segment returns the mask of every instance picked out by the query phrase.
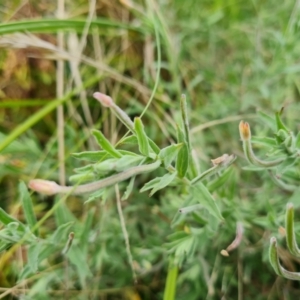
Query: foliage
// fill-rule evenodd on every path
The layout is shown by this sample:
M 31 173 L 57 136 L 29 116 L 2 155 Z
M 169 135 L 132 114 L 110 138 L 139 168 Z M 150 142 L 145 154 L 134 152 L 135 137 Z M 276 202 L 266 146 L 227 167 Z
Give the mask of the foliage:
M 0 70 L 2 81 L 0 89 L 0 188 L 1 192 L 0 267 L 1 298 L 40 299 L 163 299 L 299 299 L 299 283 L 277 278 L 273 268 L 281 275 L 276 259 L 268 260 L 269 255 L 282 259 L 280 265 L 290 272 L 297 272 L 299 262 L 281 247 L 285 205 L 292 202 L 297 218 L 299 205 L 298 187 L 299 177 L 299 137 L 288 128 L 298 129 L 296 121 L 299 117 L 299 9 L 297 3 L 289 0 L 279 5 L 273 1 L 170 1 L 65 1 L 65 13 L 59 3 L 44 1 L 23 3 L 15 0 L 2 4 L 0 12 Z M 38 177 L 63 187 L 66 177 L 73 187 L 63 194 L 45 196 L 27 191 L 27 183 Z M 106 109 L 92 99 L 92 93 L 98 90 L 114 98 L 113 107 Z M 93 193 L 73 194 L 81 185 L 101 182 L 102 189 Z M 299 223 L 295 221 L 289 237 L 288 248 L 293 250 L 299 235 Z M 238 123 L 245 120 L 240 126 L 244 133 L 251 124 L 252 137 L 242 136 L 245 156 L 238 136 Z M 219 164 L 230 158 L 225 152 L 238 157 L 232 166 Z M 276 110 L 275 118 L 269 116 Z

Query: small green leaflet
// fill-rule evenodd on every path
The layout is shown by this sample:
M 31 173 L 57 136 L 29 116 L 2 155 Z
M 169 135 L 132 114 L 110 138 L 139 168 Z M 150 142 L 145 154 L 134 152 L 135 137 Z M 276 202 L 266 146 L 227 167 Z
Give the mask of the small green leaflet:
M 182 179 L 185 175 L 188 169 L 189 163 L 189 152 L 187 143 L 185 138 L 184 133 L 182 130 L 178 125 L 177 128 L 178 143 L 183 143 L 183 145 L 181 149 L 179 151 L 178 156 L 177 154 L 176 168 L 178 172 L 178 176 Z
M 138 140 L 139 148 L 140 153 L 148 157 L 150 153 L 150 148 L 147 135 L 145 133 L 143 124 L 140 118 L 136 117 L 134 120 L 134 126 L 136 134 L 137 140 Z
M 33 207 L 32 200 L 28 191 L 27 187 L 23 181 L 21 181 L 19 185 L 19 192 L 21 197 L 22 203 L 23 208 L 26 220 L 28 225 L 31 230 L 34 228 L 37 222 Z M 36 228 L 34 232 L 36 234 L 38 234 L 38 230 Z
M 285 131 L 285 132 L 289 132 L 290 131 L 285 125 L 282 121 L 281 119 L 281 115 L 283 111 L 283 106 L 282 109 L 278 112 L 275 113 L 276 124 L 277 126 L 277 131 L 279 131 L 281 129 Z
M 131 178 L 129 184 L 128 184 L 124 193 L 121 199 L 122 201 L 127 200 L 130 195 L 131 194 L 133 189 L 136 176 L 135 176 Z
M 41 242 L 37 241 L 36 243 L 31 244 L 28 248 L 27 254 L 28 260 L 28 264 L 33 274 L 37 272 L 38 270 L 39 256 L 41 249 Z
M 193 195 L 196 200 L 206 208 L 209 212 L 211 214 L 221 221 L 224 220 L 217 205 L 215 200 L 212 196 L 208 190 L 202 183 L 201 181 L 194 186 L 192 188 Z
M 262 121 L 274 132 L 276 131 L 276 123 L 274 119 L 275 118 L 273 118 L 265 113 L 261 111 L 258 111 L 257 113 Z
M 122 156 L 114 147 L 106 138 L 101 131 L 96 130 L 92 130 L 92 134 L 93 134 L 97 142 L 102 148 L 104 150 L 110 154 L 112 156 L 116 158 L 120 158 Z
M 167 186 L 176 178 L 177 172 L 173 172 L 175 173 L 168 173 L 161 177 L 158 177 L 146 183 L 140 191 L 141 192 L 148 191 L 146 190 L 152 189 L 150 193 L 150 197 L 151 196 L 157 191 Z
M 99 162 L 97 161 L 104 159 L 102 158 L 110 157 L 106 151 L 84 151 L 86 152 L 74 153 L 73 152 L 72 156 L 77 159 L 90 161 L 93 162 Z
M 165 167 L 168 168 L 174 159 L 175 159 L 183 145 L 182 143 L 178 144 L 174 144 L 164 148 L 161 150 L 158 156 L 163 162 Z

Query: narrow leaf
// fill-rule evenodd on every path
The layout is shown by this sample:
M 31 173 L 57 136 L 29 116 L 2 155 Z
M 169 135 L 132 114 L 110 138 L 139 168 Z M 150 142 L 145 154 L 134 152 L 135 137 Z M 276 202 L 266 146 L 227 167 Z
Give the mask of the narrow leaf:
M 99 163 L 94 164 L 93 167 L 93 171 L 97 173 L 98 174 L 105 174 L 109 172 L 114 171 L 116 169 L 117 163 L 118 160 L 115 158 L 110 158 L 112 159 L 108 159 Z
M 114 147 L 106 138 L 102 133 L 101 131 L 96 130 L 92 130 L 92 134 L 93 134 L 97 142 L 102 148 L 104 150 L 110 154 L 112 156 L 116 158 L 120 158 L 122 156 Z
M 262 137 L 252 136 L 251 142 L 254 144 L 262 145 L 263 146 L 268 147 L 272 147 L 272 148 L 277 146 L 277 143 L 275 139 L 273 138 L 266 137 Z
M 148 141 L 151 148 L 154 152 L 155 154 L 159 154 L 160 150 L 160 149 L 156 144 L 154 141 L 149 138 L 148 137 Z
M 200 182 L 197 185 L 193 186 L 193 194 L 195 198 L 196 199 L 197 199 L 199 203 L 203 205 L 210 213 L 218 219 L 220 220 L 224 220 L 217 205 L 215 200 L 210 193 L 206 187 Z
M 69 181 L 73 183 L 74 184 L 78 183 L 79 184 L 86 182 L 92 181 L 95 180 L 95 176 L 94 172 L 90 172 L 86 173 L 73 175 L 69 177 Z
M 118 143 L 118 145 L 128 145 L 126 144 L 133 145 L 137 145 L 138 143 L 137 137 L 135 135 L 132 135 L 125 137 L 121 139 Z
M 80 241 L 79 243 L 81 244 L 85 252 L 86 251 L 89 246 L 89 242 L 90 234 L 92 232 L 93 228 L 93 224 L 96 213 L 96 208 L 94 207 L 89 210 L 85 219 L 83 223 L 83 227 L 79 237 Z M 97 216 L 96 217 L 97 219 Z
M 286 214 L 286 237 L 287 245 L 291 253 L 292 254 L 298 257 L 300 257 L 300 251 L 297 244 L 295 232 L 294 227 L 294 208 L 292 203 L 288 203 L 287 205 Z
M 261 111 L 259 111 L 257 112 L 260 117 L 260 118 L 274 133 L 276 130 L 276 123 L 273 117 L 272 117 Z
M 93 193 L 89 195 L 88 199 L 83 203 L 86 204 L 87 204 L 96 200 L 99 200 L 99 198 L 103 198 L 107 192 L 107 189 L 105 188 L 101 188 L 103 189 L 100 189 Z
M 21 181 L 19 185 L 19 190 L 21 198 L 23 208 L 26 220 L 28 225 L 31 230 L 33 229 L 37 222 L 33 207 L 32 201 L 30 195 L 29 195 L 27 187 L 23 181 Z M 38 235 L 38 232 L 37 227 L 34 232 L 35 235 Z
M 186 139 L 189 150 L 189 152 L 191 151 L 191 147 L 189 135 L 190 135 L 189 130 L 189 125 L 187 111 L 187 106 L 186 97 L 183 93 L 183 95 L 181 95 L 180 105 L 182 118 L 184 129 L 185 135 L 185 139 Z
M 106 151 L 84 151 L 86 152 L 74 153 L 72 155 L 73 157 L 80 160 L 84 160 L 93 162 L 97 162 L 100 160 L 101 160 L 109 155 Z
M 172 162 L 176 157 L 177 156 L 180 149 L 182 148 L 183 144 L 181 143 L 179 144 L 174 144 L 169 146 L 162 149 L 161 150 L 158 156 L 163 162 L 165 167 L 168 168 Z
M 27 231 L 26 230 L 25 225 L 21 223 L 21 222 L 16 219 L 12 217 L 8 214 L 1 208 L 0 209 L 0 222 L 1 222 L 5 225 L 9 225 L 11 223 L 15 223 L 19 224 L 19 225 L 17 229 L 23 232 Z
M 188 207 L 183 207 L 178 210 L 180 212 L 178 213 L 184 214 L 191 213 L 189 212 L 194 212 L 194 211 L 202 209 L 204 207 L 200 204 L 194 204 L 196 205 L 186 206 Z
M 142 156 L 137 156 L 125 155 L 117 161 L 116 166 L 116 171 L 119 172 L 123 171 L 129 168 L 139 165 L 145 158 Z
M 78 245 L 73 245 L 69 250 L 66 255 L 71 263 L 76 267 L 77 271 L 77 273 L 80 279 L 80 283 L 82 287 L 86 286 L 86 281 L 88 278 L 92 278 L 92 274 L 87 263 L 86 264 L 86 259 L 87 259 L 85 255 Z
M 151 196 L 157 191 L 167 186 L 176 178 L 177 172 L 173 172 L 175 173 L 168 173 L 161 177 L 158 177 L 145 184 L 141 190 L 139 191 L 141 192 L 148 191 L 146 190 L 152 189 L 150 193 L 150 197 Z
M 144 127 L 140 118 L 138 117 L 136 117 L 134 121 L 134 126 L 136 134 L 138 140 L 139 148 L 140 153 L 148 157 L 150 153 L 150 148 L 147 135 L 146 134 L 144 130 Z
M 36 243 L 30 245 L 28 249 L 28 265 L 29 265 L 32 272 L 35 273 L 39 270 L 38 269 L 39 256 L 41 248 L 41 243 L 37 241 Z
M 74 170 L 75 173 L 81 173 L 92 172 L 93 170 L 93 168 L 94 164 L 90 164 L 82 167 L 76 168 Z
M 277 126 L 277 131 L 279 131 L 281 129 L 285 131 L 285 132 L 289 132 L 290 131 L 285 125 L 282 121 L 281 119 L 281 115 L 283 111 L 283 106 L 282 109 L 278 112 L 275 113 L 276 124 Z
M 70 228 L 74 225 L 74 222 L 69 222 L 61 225 L 55 230 L 50 239 L 50 241 L 56 245 L 58 245 L 64 241 L 65 241 L 67 236 L 68 232 L 70 232 Z
M 130 195 L 131 194 L 133 189 L 136 176 L 135 176 L 131 178 L 129 184 L 128 184 L 124 193 L 121 199 L 122 201 L 127 200 Z
M 178 143 L 182 143 L 183 145 L 181 149 L 179 151 L 178 156 L 177 154 L 176 168 L 178 172 L 178 176 L 182 179 L 185 175 L 188 169 L 189 163 L 189 153 L 188 146 L 186 141 L 185 136 L 182 130 L 178 125 L 177 128 Z

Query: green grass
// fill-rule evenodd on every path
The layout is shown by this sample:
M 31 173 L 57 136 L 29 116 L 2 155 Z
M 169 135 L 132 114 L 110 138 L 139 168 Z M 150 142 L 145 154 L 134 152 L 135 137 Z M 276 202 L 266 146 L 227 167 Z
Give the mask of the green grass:
M 24 4 L 17 0 L 0 6 L 0 69 L 2 80 L 0 88 L 0 176 L 1 208 L 11 217 L 37 230 L 42 243 L 34 242 L 21 231 L 15 232 L 15 224 L 3 226 L 0 232 L 15 236 L 17 240 L 0 253 L 0 299 L 16 299 L 19 294 L 25 299 L 209 299 L 299 299 L 299 283 L 278 277 L 268 259 L 270 236 L 276 236 L 282 263 L 288 271 L 298 271 L 299 263 L 286 249 L 283 237 L 277 231 L 284 225 L 286 205 L 290 201 L 295 207 L 295 231 L 298 238 L 299 199 L 298 192 L 285 190 L 271 179 L 267 170 L 251 171 L 243 152 L 238 129 L 239 120 L 250 122 L 255 154 L 262 159 L 272 154 L 270 144 L 277 131 L 274 113 L 285 107 L 281 118 L 287 127 L 297 132 L 300 112 L 299 99 L 299 4 L 290 0 L 279 3 L 275 1 L 157 1 L 96 3 L 95 19 L 89 20 L 89 8 L 84 0 L 65 4 L 68 19 L 56 20 L 57 3 Z M 114 147 L 148 156 L 153 142 L 161 149 L 178 142 L 186 142 L 186 150 L 192 145 L 194 161 L 185 174 L 185 163 L 173 164 L 182 178 L 149 196 L 149 192 L 138 192 L 148 181 L 165 176 L 165 168 L 137 176 L 134 183 L 129 180 L 119 183 L 120 199 L 128 186 L 132 189 L 127 199 L 121 202 L 124 227 L 114 188 L 105 190 L 85 204 L 90 196 L 43 196 L 31 192 L 32 208 L 20 181 L 42 178 L 59 182 L 61 177 L 68 178 L 85 172 L 93 162 L 76 159 L 70 154 L 100 150 L 92 135 L 92 129 L 100 130 Z M 226 153 L 236 155 L 237 159 L 230 167 L 204 179 L 205 195 L 213 195 L 224 221 L 218 222 L 207 207 L 184 214 L 177 213 L 179 209 L 193 205 L 198 194 L 183 183 L 211 168 L 211 160 Z M 107 94 L 133 119 L 140 115 L 143 124 L 138 141 L 117 144 L 127 134 L 127 129 L 110 110 L 102 107 L 91 97 L 95 90 Z M 296 188 L 300 179 L 298 161 L 291 165 L 278 167 L 275 171 Z M 237 222 L 242 222 L 244 230 L 241 244 L 226 257 L 219 254 L 235 239 Z M 181 94 L 186 94 L 190 139 L 185 141 L 188 129 L 178 130 L 177 125 L 182 123 Z M 62 97 L 56 95 L 57 61 L 62 55 L 64 59 Z M 58 31 L 64 33 L 64 51 L 57 48 L 56 39 Z M 74 232 L 74 239 L 67 253 L 61 254 L 67 244 L 70 232 Z M 62 104 L 64 108 L 63 118 L 57 119 L 56 108 Z M 85 45 L 81 54 L 75 52 L 81 42 Z M 158 183 L 162 186 L 172 177 L 166 177 Z M 135 285 L 131 267 L 138 278 Z M 63 151 L 62 162 L 57 158 Z M 79 64 L 70 66 L 76 59 Z M 63 132 L 63 139 L 56 136 Z

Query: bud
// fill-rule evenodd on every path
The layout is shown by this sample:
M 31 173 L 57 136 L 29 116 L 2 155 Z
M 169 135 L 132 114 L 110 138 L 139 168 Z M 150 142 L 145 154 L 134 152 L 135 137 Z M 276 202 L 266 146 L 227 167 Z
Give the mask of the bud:
M 56 182 L 52 181 L 45 180 L 41 179 L 33 179 L 35 180 L 31 180 L 28 185 L 31 190 L 47 195 L 52 195 L 56 194 L 60 192 L 60 187 Z
M 250 140 L 251 136 L 250 126 L 247 122 L 241 121 L 239 125 L 239 130 L 241 138 L 243 141 Z
M 112 107 L 113 103 L 114 105 L 113 99 L 109 96 L 99 92 L 95 92 L 93 95 L 94 98 L 100 102 L 103 106 L 108 107 Z
M 223 256 L 228 257 L 229 255 L 229 253 L 225 250 L 224 249 L 220 251 L 220 254 Z

